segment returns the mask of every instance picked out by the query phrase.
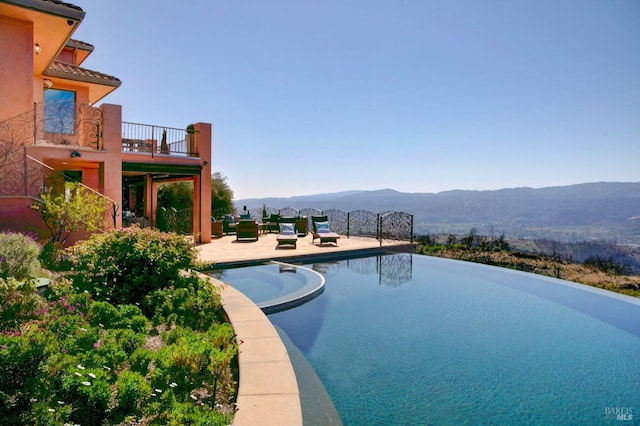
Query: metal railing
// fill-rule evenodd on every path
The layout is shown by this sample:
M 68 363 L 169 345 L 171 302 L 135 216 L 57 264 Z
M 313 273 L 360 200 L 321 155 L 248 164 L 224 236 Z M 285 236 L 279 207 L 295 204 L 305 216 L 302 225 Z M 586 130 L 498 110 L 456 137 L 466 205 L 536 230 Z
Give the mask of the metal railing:
M 160 155 L 168 155 L 186 157 L 199 157 L 199 132 L 189 129 L 182 129 L 136 123 L 122 122 L 122 152 L 128 152 L 145 154 L 153 156 Z
M 56 178 L 64 181 L 69 180 L 73 180 L 62 172 L 58 172 L 49 166 L 30 156 L 25 153 L 25 170 L 24 175 L 28 177 L 25 181 L 25 196 L 30 196 L 34 198 L 40 198 L 41 194 L 45 193 L 56 184 Z M 108 229 L 111 227 L 115 228 L 119 208 L 119 204 L 112 199 L 101 193 L 79 182 L 75 182 L 79 185 L 86 191 L 96 194 L 104 200 L 105 204 L 105 212 L 110 212 L 111 224 L 105 227 Z
M 259 222 L 262 221 L 264 213 L 271 214 L 278 214 L 283 217 L 309 217 L 308 224 L 310 230 L 312 226 L 310 216 L 327 216 L 329 220 L 332 231 L 348 236 L 361 236 L 375 238 L 382 244 L 383 239 L 390 240 L 414 241 L 414 228 L 413 215 L 405 212 L 390 211 L 381 213 L 377 213 L 365 210 L 358 210 L 347 212 L 337 209 L 328 209 L 323 211 L 312 208 L 298 209 L 291 207 L 286 207 L 278 209 L 265 206 L 248 209 L 251 218 Z

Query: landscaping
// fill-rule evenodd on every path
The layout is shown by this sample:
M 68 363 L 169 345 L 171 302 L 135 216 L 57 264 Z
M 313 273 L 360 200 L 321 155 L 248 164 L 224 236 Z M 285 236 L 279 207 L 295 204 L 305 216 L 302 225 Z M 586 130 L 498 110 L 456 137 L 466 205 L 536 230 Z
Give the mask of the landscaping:
M 39 246 L 27 236 L 10 233 L 0 235 L 0 418 L 11 424 L 78 424 L 87 425 L 118 424 L 137 425 L 160 424 L 224 425 L 232 423 L 237 383 L 237 348 L 233 328 L 225 321 L 218 290 L 214 285 L 191 270 L 197 266 L 196 254 L 189 241 L 177 235 L 133 227 L 96 235 L 64 252 L 73 267 L 64 274 L 50 274 L 50 283 L 44 292 L 37 292 L 36 279 L 43 274 L 38 261 Z

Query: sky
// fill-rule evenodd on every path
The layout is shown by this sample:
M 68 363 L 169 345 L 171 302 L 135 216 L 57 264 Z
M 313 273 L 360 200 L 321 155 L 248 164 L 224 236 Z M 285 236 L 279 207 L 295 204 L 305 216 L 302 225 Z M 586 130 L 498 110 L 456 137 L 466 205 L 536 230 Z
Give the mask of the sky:
M 236 199 L 298 196 L 352 190 L 394 189 L 403 192 L 435 193 L 452 189 L 481 190 L 521 187 L 542 187 L 602 181 L 640 182 L 640 0 L 269 0 L 102 1 L 68 0 L 84 9 L 87 15 L 72 37 L 91 44 L 96 48 L 82 66 L 120 78 L 122 86 L 99 102 L 123 105 L 123 121 L 180 128 L 197 121 L 213 125 L 212 169 L 224 175 Z

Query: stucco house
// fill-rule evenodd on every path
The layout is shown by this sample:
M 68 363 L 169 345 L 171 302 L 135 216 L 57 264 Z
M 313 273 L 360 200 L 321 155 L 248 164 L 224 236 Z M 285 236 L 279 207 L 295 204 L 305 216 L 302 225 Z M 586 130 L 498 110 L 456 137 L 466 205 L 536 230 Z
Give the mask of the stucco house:
M 194 185 L 193 232 L 197 242 L 211 242 L 211 123 L 195 123 L 182 129 L 122 122 L 122 106 L 104 103 L 95 105 L 120 86 L 120 80 L 114 76 L 82 67 L 83 62 L 94 50 L 93 45 L 71 38 L 86 14 L 80 7 L 57 0 L 0 0 L 0 43 L 3 53 L 0 63 L 0 230 L 8 229 L 23 232 L 33 232 L 46 237 L 41 217 L 29 207 L 41 191 L 46 190 L 44 175 L 60 172 L 102 194 L 112 210 L 106 227 L 121 227 L 135 221 L 144 226 L 154 226 L 157 218 L 157 190 L 160 183 L 190 179 Z

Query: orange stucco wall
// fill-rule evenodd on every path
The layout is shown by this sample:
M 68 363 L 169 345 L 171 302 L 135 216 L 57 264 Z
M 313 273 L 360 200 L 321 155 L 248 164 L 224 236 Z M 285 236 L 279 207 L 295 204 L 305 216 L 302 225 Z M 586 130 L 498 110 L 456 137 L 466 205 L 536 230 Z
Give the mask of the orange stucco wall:
M 33 28 L 31 23 L 0 17 L 0 44 L 2 52 L 2 58 L 0 62 L 0 122 L 32 109 L 34 96 L 33 95 Z
M 199 152 L 202 163 L 202 170 L 199 182 L 194 182 L 194 189 L 199 195 L 200 203 L 194 202 L 194 216 L 193 220 L 194 226 L 194 234 L 199 233 L 201 243 L 206 243 L 211 242 L 211 178 L 212 172 L 211 168 L 212 156 L 212 127 L 210 123 L 196 123 L 194 126 L 199 138 Z

